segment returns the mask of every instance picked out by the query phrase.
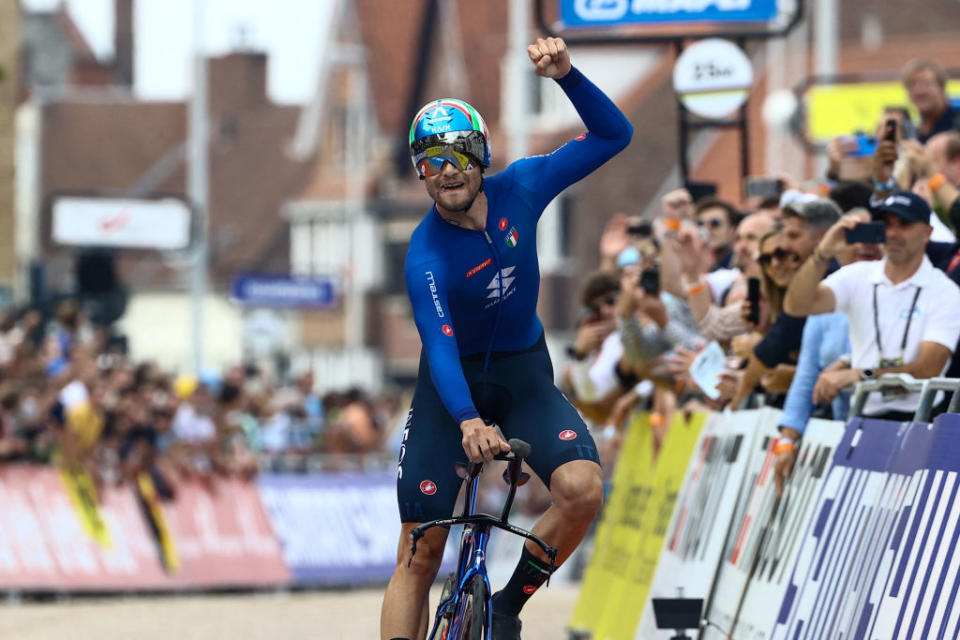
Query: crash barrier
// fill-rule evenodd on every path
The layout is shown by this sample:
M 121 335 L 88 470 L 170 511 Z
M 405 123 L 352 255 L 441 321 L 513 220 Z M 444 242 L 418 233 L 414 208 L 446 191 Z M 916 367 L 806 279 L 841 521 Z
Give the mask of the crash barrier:
M 812 420 L 805 433 L 794 470 L 780 498 L 774 490 L 774 448 L 780 412 L 771 408 L 694 416 L 675 415 L 658 458 L 651 459 L 652 436 L 646 415 L 635 416 L 626 434 L 611 493 L 570 625 L 573 637 L 612 640 L 671 638 L 675 631 L 657 630 L 650 598 L 702 598 L 708 627 L 686 633 L 704 639 L 885 638 L 954 637 L 960 630 L 960 552 L 956 552 L 960 534 L 960 455 L 960 415 L 943 414 L 931 423 L 915 419 L 928 412 L 937 389 L 956 389 L 958 381 L 935 380 L 922 383 L 901 377 L 865 384 L 856 395 L 896 385 L 924 392 L 914 421 L 899 423 L 855 417 L 847 422 Z M 673 491 L 645 489 L 678 474 L 684 476 Z M 699 432 L 691 448 L 684 446 L 692 430 Z

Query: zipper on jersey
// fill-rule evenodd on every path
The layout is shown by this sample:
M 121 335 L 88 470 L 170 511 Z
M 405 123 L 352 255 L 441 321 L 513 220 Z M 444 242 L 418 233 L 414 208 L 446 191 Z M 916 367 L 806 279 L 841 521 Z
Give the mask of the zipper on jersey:
M 504 302 L 504 295 L 502 271 L 502 266 L 499 254 L 496 248 L 493 240 L 485 228 L 483 234 L 489 246 L 494 262 L 496 269 L 496 278 L 498 290 L 498 298 L 496 318 L 493 330 L 484 359 L 483 372 L 487 372 L 491 355 L 501 319 L 502 309 Z

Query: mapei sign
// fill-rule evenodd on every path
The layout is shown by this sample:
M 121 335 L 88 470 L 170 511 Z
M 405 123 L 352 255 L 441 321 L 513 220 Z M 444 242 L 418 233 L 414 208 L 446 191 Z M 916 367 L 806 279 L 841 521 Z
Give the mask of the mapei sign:
M 561 21 L 569 27 L 585 27 L 661 23 L 699 22 L 703 23 L 754 22 L 764 22 L 772 20 L 777 14 L 777 0 L 560 0 Z

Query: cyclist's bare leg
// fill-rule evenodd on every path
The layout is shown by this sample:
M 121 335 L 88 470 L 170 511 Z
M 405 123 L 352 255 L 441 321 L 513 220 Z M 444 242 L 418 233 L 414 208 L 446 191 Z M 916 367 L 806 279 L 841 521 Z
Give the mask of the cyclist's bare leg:
M 561 565 L 573 552 L 585 536 L 592 522 L 601 508 L 603 500 L 603 482 L 601 467 L 592 461 L 584 460 L 575 460 L 559 466 L 551 475 L 550 488 L 552 503 L 531 531 L 558 549 L 557 566 Z M 528 541 L 525 546 L 540 559 L 547 560 L 546 555 L 535 545 Z
M 407 563 L 410 558 L 410 539 L 408 533 L 420 523 L 403 523 L 398 548 L 397 566 L 385 593 L 381 614 L 381 639 L 388 640 L 395 638 L 409 638 L 413 640 L 421 640 L 425 637 L 429 620 L 428 595 L 441 563 L 448 530 L 441 527 L 432 528 L 418 543 L 417 552 L 408 568 Z

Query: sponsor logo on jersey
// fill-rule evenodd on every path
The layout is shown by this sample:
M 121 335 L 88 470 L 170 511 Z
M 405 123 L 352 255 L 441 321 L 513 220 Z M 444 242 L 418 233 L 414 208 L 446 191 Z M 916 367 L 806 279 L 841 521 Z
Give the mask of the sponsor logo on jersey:
M 558 435 L 559 439 L 566 441 L 572 440 L 576 438 L 578 434 L 573 430 L 568 429 L 561 431 Z
M 508 220 L 505 216 L 499 219 L 498 227 L 500 231 L 505 231 L 509 223 L 508 224 Z
M 504 239 L 508 247 L 513 248 L 517 246 L 518 242 L 518 234 L 514 226 L 510 230 Z
M 431 270 L 426 272 L 427 281 L 435 308 L 439 317 L 441 318 L 445 317 L 438 295 L 434 275 Z
M 538 587 L 533 585 L 525 585 L 522 589 L 524 593 L 528 595 L 532 595 L 534 593 L 538 590 Z
M 474 267 L 468 270 L 465 277 L 468 279 L 475 275 L 484 269 L 492 264 L 492 258 L 488 258 L 482 262 Z
M 575 140 L 578 141 L 582 141 L 586 139 L 586 133 L 583 133 L 575 137 Z
M 497 274 L 492 279 L 486 288 L 491 290 L 486 298 L 499 298 L 501 295 L 501 287 L 503 291 L 503 297 L 509 296 L 511 286 L 516 278 L 511 275 L 516 267 L 512 266 L 503 269 Z
M 453 336 L 453 330 L 451 326 L 449 325 L 443 325 L 441 329 L 444 334 L 448 336 Z
M 420 483 L 419 487 L 422 493 L 429 496 L 435 494 L 437 490 L 437 485 L 433 482 L 429 480 L 424 480 Z

